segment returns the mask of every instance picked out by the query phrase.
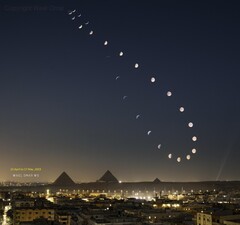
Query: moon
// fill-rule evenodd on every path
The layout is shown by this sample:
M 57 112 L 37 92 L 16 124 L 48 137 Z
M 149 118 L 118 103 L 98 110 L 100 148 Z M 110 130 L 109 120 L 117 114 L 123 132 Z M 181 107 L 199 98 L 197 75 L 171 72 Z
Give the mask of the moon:
M 89 23 L 89 21 L 85 22 L 85 25 L 88 25 Z
M 179 110 L 180 112 L 184 112 L 185 108 L 184 110 L 184 107 L 180 107 Z
M 139 119 L 140 117 L 139 113 L 137 116 L 136 114 L 136 119 Z
M 181 162 L 181 157 L 178 157 L 177 160 L 177 162 Z
M 120 77 L 121 76 L 116 76 L 115 80 L 118 80 Z
M 170 154 L 172 153 L 168 154 L 168 158 L 171 159 L 172 158 L 172 154 Z
M 137 63 L 135 63 L 135 67 L 136 69 L 139 68 L 139 64 Z
M 192 150 L 193 155 L 194 154 L 196 154 L 196 150 L 197 151 L 194 147 Z
M 124 100 L 128 97 L 126 96 L 127 95 L 123 96 L 123 100 Z
M 195 136 L 193 136 L 192 139 L 192 141 L 196 142 L 197 141 L 197 137 Z
M 89 35 L 93 35 L 93 31 L 91 31 L 90 30 Z
M 193 123 L 191 122 L 189 122 L 188 125 L 188 127 L 192 128 L 193 127 Z
M 152 84 L 153 83 L 156 81 L 155 77 L 152 77 L 151 80 Z
M 150 135 L 152 131 L 150 129 L 147 133 L 147 135 Z
M 172 96 L 172 92 L 170 91 L 168 91 L 167 94 L 168 97 Z
M 158 147 L 159 150 L 161 148 L 161 144 L 159 144 Z
M 75 20 L 75 17 L 72 17 L 72 20 Z
M 78 17 L 81 17 L 81 14 L 79 14 Z
M 104 44 L 106 47 L 108 45 L 108 41 L 105 41 Z
M 83 25 L 81 25 L 80 24 L 79 29 L 82 29 Z
M 191 158 L 190 154 L 189 156 L 188 154 L 186 157 L 187 160 L 190 160 Z
M 123 56 L 123 52 L 121 51 L 119 54 L 120 58 L 121 57 Z

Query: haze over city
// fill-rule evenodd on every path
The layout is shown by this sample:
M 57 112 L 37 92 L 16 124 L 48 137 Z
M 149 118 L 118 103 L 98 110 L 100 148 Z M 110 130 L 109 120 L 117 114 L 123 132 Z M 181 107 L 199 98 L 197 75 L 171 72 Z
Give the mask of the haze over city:
M 239 180 L 240 136 L 239 66 L 240 36 L 239 25 L 240 21 L 239 4 L 235 2 L 217 1 L 206 2 L 178 1 L 121 1 L 90 1 L 1 1 L 0 6 L 1 45 L 0 60 L 0 143 L 1 155 L 0 160 L 1 180 L 26 181 L 54 181 L 62 171 L 66 171 L 76 181 L 88 182 L 97 180 L 108 168 L 121 181 L 153 181 L 156 177 L 164 181 Z M 39 178 L 13 178 L 13 168 L 40 168 Z M 76 9 L 76 18 L 68 14 Z M 191 153 L 192 147 L 197 149 L 196 155 Z M 179 111 L 180 106 L 184 106 L 184 114 Z M 188 122 L 193 122 L 193 128 L 188 127 Z M 196 143 L 191 139 L 195 134 L 197 138 Z M 191 160 L 186 159 L 187 154 L 191 154 Z M 181 162 L 177 162 L 177 156 L 181 156 Z M 172 96 L 168 96 L 167 91 L 171 91 Z M 79 29 L 80 24 L 84 25 L 83 29 Z M 174 156 L 169 160 L 169 153 Z M 107 39 L 108 45 L 103 45 Z

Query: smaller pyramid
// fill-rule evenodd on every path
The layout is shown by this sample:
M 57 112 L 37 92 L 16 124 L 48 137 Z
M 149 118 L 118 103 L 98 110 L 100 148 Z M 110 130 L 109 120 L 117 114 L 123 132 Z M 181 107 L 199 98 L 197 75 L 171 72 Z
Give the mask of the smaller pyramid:
M 98 182 L 113 183 L 118 183 L 118 181 L 116 177 L 108 170 L 107 170 L 103 176 L 98 180 Z
M 155 184 L 162 182 L 157 178 L 152 182 L 155 183 L 157 183 Z
M 71 186 L 75 185 L 75 183 L 66 172 L 63 172 L 53 183 L 52 185 L 57 186 Z

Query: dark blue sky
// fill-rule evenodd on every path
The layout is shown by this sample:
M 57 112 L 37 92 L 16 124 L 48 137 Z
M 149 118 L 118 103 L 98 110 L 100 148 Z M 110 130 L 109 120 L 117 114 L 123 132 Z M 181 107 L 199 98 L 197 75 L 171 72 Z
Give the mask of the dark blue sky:
M 166 181 L 233 180 L 239 180 L 240 137 L 240 95 L 239 91 L 240 75 L 240 28 L 240 6 L 237 1 L 152 1 L 123 1 L 90 1 L 0 1 L 0 25 L 1 29 L 0 42 L 0 143 L 1 155 L 0 160 L 1 180 L 14 180 L 10 171 L 11 167 L 42 167 L 40 178 L 34 180 L 49 181 L 54 180 L 62 171 L 66 171 L 77 181 L 95 181 L 109 168 L 118 179 L 125 181 L 152 180 L 156 177 Z M 73 20 L 67 13 L 75 8 L 82 16 Z M 199 140 L 194 144 L 191 138 L 195 134 Z M 180 105 L 185 107 L 185 113 L 178 112 Z M 186 127 L 190 120 L 195 124 L 193 128 Z M 185 159 L 187 153 L 192 155 L 190 162 Z M 193 155 L 190 150 L 195 147 L 198 153 Z M 168 89 L 174 94 L 170 97 L 166 96 Z M 149 81 L 153 75 L 156 79 L 155 84 Z M 137 69 L 133 68 L 136 61 L 141 66 Z M 175 160 L 178 156 L 182 157 L 181 164 Z M 125 53 L 123 57 L 117 56 L 121 50 Z M 171 160 L 167 157 L 170 152 L 174 155 Z M 108 46 L 103 45 L 105 39 L 109 42 Z M 157 144 L 161 144 L 161 150 L 157 149 Z M 137 114 L 142 116 L 138 119 L 134 119 Z M 89 36 L 91 29 L 95 34 Z M 147 135 L 148 130 L 152 131 L 151 135 Z M 83 23 L 83 29 L 77 29 Z M 120 79 L 114 80 L 117 75 Z M 121 99 L 126 95 L 126 100 Z

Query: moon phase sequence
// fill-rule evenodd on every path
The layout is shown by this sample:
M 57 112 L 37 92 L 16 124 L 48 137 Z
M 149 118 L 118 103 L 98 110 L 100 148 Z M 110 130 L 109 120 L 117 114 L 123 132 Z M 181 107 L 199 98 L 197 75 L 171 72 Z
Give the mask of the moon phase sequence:
M 77 11 L 79 10 L 73 9 L 75 10 L 68 11 L 68 15 L 72 21 L 76 24 L 77 24 L 77 29 L 82 30 L 87 29 L 88 31 L 89 36 L 95 36 L 97 35 L 92 28 L 92 23 L 84 17 L 85 16 L 81 13 Z M 174 152 L 166 152 L 167 146 L 165 146 L 161 143 L 156 143 L 156 147 L 160 152 L 164 152 L 169 160 L 173 160 L 175 158 L 176 162 L 179 163 L 184 159 L 188 162 L 191 158 L 192 160 L 191 154 L 194 155 L 197 153 L 196 146 L 191 149 L 187 150 L 188 149 L 185 150 L 186 154 L 185 156 L 175 154 Z M 177 108 L 177 112 L 181 114 L 185 114 L 185 108 L 182 104 L 175 108 Z M 173 94 L 172 90 L 167 90 L 169 91 L 165 92 L 165 96 L 170 99 L 175 96 L 175 92 L 173 96 Z M 195 134 L 190 138 L 194 147 L 194 145 L 195 145 L 198 140 L 198 138 Z M 157 80 L 155 75 L 150 77 L 148 82 L 153 83 L 157 83 L 158 79 Z M 140 112 L 135 116 L 135 120 L 144 119 L 144 115 Z M 191 131 L 194 127 L 194 124 L 191 120 L 187 122 L 187 128 L 191 129 Z M 136 69 L 141 69 L 140 64 L 139 62 L 135 62 L 134 64 L 133 62 L 133 68 Z M 124 57 L 126 53 L 120 50 L 116 55 L 119 57 Z M 106 47 L 110 47 L 109 44 L 109 40 L 102 40 L 103 45 Z M 122 97 L 122 101 L 127 101 L 128 97 L 127 93 L 123 93 Z M 149 130 L 145 133 L 148 137 L 157 131 L 152 132 L 152 130 Z M 122 77 L 119 75 L 115 76 L 115 82 L 120 82 L 118 80 Z

